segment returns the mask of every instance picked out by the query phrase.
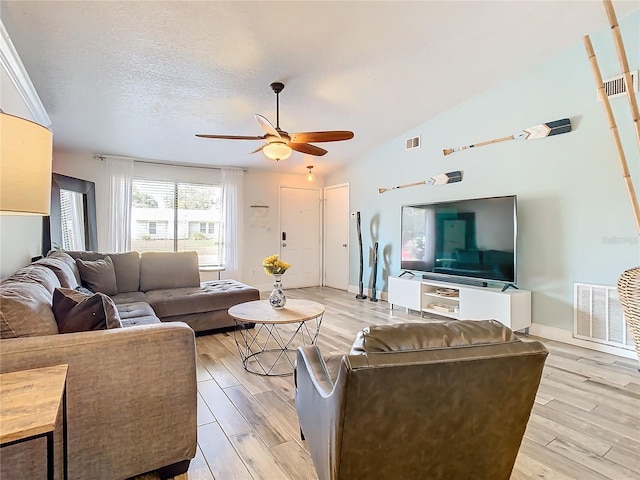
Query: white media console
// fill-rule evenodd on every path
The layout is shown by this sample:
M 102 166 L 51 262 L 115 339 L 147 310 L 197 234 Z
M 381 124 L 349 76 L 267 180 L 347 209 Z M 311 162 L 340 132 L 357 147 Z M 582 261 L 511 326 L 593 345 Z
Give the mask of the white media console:
M 411 278 L 389 277 L 388 300 L 391 309 L 398 306 L 424 313 L 433 314 L 455 319 L 474 320 L 495 319 L 514 331 L 522 330 L 531 327 L 531 291 L 516 289 L 509 289 L 503 292 L 500 288 L 482 287 L 435 281 L 416 276 Z M 444 289 L 453 290 L 452 295 L 441 295 L 435 291 Z

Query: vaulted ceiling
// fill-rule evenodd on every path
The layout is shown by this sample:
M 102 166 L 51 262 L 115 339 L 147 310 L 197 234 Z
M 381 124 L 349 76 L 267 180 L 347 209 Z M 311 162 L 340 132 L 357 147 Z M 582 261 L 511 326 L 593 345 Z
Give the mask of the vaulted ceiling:
M 119 155 L 178 163 L 226 165 L 304 173 L 306 164 L 314 164 L 316 173 L 324 175 L 479 93 L 528 70 L 553 55 L 581 41 L 581 37 L 609 27 L 601 1 L 281 1 L 1 1 L 0 17 L 51 119 L 56 150 Z M 330 152 L 321 158 L 298 153 L 276 164 L 261 153 L 249 154 L 263 142 L 201 139 L 194 134 L 264 135 L 253 114 L 260 113 L 276 124 L 275 97 L 269 86 L 275 80 L 286 84 L 280 98 L 280 127 L 289 132 L 343 129 L 355 132 L 353 140 L 318 144 Z M 638 1 L 615 1 L 618 19 L 640 8 Z

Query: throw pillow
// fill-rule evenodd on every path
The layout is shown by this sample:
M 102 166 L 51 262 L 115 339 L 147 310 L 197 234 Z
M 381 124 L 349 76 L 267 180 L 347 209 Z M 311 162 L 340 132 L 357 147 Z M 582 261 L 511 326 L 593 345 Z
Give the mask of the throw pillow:
M 92 295 L 97 292 L 94 292 L 92 291 L 87 288 L 80 285 L 74 288 L 75 291 L 89 295 Z
M 82 284 L 94 292 L 100 292 L 110 296 L 118 294 L 116 278 L 114 266 L 111 258 L 107 256 L 105 258 L 92 261 L 76 259 L 76 263 L 82 280 Z
M 118 328 L 123 327 L 114 302 L 110 297 L 100 292 L 90 295 L 75 290 L 62 288 L 56 288 L 53 295 L 53 304 L 52 308 L 60 333 L 67 333 Z

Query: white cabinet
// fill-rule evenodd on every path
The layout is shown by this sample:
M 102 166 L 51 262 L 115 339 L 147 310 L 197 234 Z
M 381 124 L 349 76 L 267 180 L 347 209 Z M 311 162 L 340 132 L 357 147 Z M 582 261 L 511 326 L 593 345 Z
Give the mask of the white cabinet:
M 388 301 L 391 308 L 398 306 L 424 313 L 433 314 L 455 319 L 473 320 L 494 319 L 515 331 L 524 329 L 529 327 L 531 323 L 531 291 L 517 289 L 510 289 L 503 292 L 498 288 L 480 287 L 426 280 L 415 277 L 409 278 L 389 277 Z

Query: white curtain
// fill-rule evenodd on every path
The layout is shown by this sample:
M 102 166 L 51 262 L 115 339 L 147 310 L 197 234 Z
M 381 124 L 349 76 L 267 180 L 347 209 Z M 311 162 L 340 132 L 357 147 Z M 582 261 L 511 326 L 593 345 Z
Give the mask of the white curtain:
M 105 160 L 109 182 L 108 225 L 106 252 L 116 253 L 129 251 L 131 248 L 131 218 L 132 196 L 132 181 L 134 164 L 133 160 L 120 158 L 107 157 Z
M 222 210 L 224 216 L 222 238 L 224 242 L 223 263 L 225 267 L 224 277 L 242 281 L 242 249 L 241 240 L 243 236 L 242 228 L 243 224 L 243 179 L 244 173 L 242 169 L 232 168 L 222 168 L 222 181 L 223 185 L 222 202 Z

